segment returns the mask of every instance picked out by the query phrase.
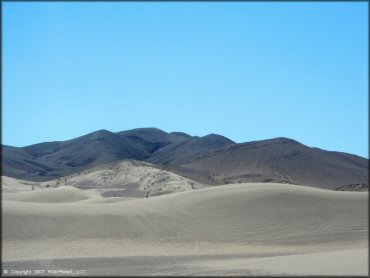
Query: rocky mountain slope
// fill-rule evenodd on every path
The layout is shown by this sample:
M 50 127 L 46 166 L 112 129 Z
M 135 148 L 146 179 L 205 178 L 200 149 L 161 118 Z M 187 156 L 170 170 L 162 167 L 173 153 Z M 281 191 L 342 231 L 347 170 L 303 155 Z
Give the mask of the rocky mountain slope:
M 2 146 L 2 175 L 19 179 L 33 181 L 46 181 L 60 178 L 100 166 L 111 165 L 127 159 L 138 161 L 147 161 L 168 172 L 172 172 L 204 184 L 216 185 L 230 183 L 261 182 L 271 182 L 297 184 L 331 189 L 346 190 L 368 190 L 368 181 L 369 159 L 346 153 L 326 151 L 321 149 L 308 147 L 294 140 L 286 138 L 277 138 L 238 144 L 227 138 L 216 134 L 212 134 L 201 137 L 193 136 L 180 132 L 174 132 L 168 133 L 155 128 L 141 128 L 116 133 L 105 130 L 97 131 L 68 141 L 49 142 L 23 147 Z
M 368 188 L 368 160 L 364 158 L 346 153 L 325 151 L 317 148 L 311 148 L 291 139 L 285 138 L 276 138 L 274 139 L 231 145 L 198 158 L 191 162 L 172 169 L 180 174 L 213 184 L 237 183 L 252 182 L 274 182 L 296 184 L 312 186 L 329 189 L 333 189 L 351 184 L 358 184 Z

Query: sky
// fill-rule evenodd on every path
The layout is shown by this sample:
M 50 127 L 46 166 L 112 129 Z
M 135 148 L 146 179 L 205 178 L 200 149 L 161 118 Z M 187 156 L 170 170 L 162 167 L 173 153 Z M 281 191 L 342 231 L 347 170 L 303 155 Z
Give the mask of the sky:
M 156 127 L 168 132 L 180 131 L 199 136 L 215 133 L 223 135 L 237 142 L 243 142 L 280 137 L 291 138 L 311 147 L 351 153 L 369 158 L 368 144 L 368 2 L 362 2 L 201 2 L 112 2 L 108 3 L 96 2 L 3 2 L 2 41 L 2 144 L 20 147 L 42 142 L 67 140 L 101 129 L 106 129 L 115 132 L 142 127 Z

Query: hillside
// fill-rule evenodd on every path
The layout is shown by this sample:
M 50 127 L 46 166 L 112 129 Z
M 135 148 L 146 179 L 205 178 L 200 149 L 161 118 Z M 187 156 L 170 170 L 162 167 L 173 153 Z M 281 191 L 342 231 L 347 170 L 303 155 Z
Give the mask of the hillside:
M 180 165 L 184 163 L 195 159 L 214 150 L 216 150 L 236 143 L 228 138 L 215 134 L 211 134 L 203 137 L 195 137 L 179 142 L 174 143 L 160 149 L 152 154 L 147 160 L 148 161 L 156 164 L 173 165 Z
M 145 128 L 115 133 L 105 130 L 101 130 L 73 139 L 65 141 L 49 142 L 37 144 L 20 148 L 8 146 L 2 146 L 3 157 L 2 158 L 2 173 L 3 175 L 20 179 L 38 181 L 43 181 L 65 176 L 90 168 L 116 161 L 127 159 L 144 160 L 150 157 L 151 153 L 166 145 L 188 139 L 187 135 L 166 133 L 158 129 L 150 128 Z
M 363 185 L 368 188 L 368 160 L 361 157 L 345 153 L 327 151 L 316 148 L 310 148 L 294 140 L 286 138 L 277 138 L 273 139 L 232 145 L 220 150 L 215 151 L 196 159 L 192 162 L 181 165 L 181 167 L 175 167 L 171 170 L 186 176 L 195 178 L 211 184 L 216 184 L 250 182 L 274 182 L 296 184 L 332 189 L 351 184 L 358 184 Z
M 129 159 L 139 161 L 146 161 L 168 171 L 172 172 L 203 184 L 217 185 L 229 183 L 270 182 L 298 184 L 323 188 L 351 191 L 368 190 L 369 185 L 368 178 L 369 160 L 355 155 L 338 152 L 333 152 L 306 146 L 299 142 L 286 138 L 279 138 L 243 143 L 236 143 L 222 135 L 212 134 L 201 137 L 193 136 L 180 132 L 174 132 L 168 133 L 156 128 L 140 128 L 116 133 L 105 130 L 97 131 L 71 140 L 54 142 L 47 142 L 19 148 L 8 146 L 2 146 L 3 155 L 2 160 L 2 175 L 19 179 L 33 181 L 47 181 L 71 175 L 90 169 Z

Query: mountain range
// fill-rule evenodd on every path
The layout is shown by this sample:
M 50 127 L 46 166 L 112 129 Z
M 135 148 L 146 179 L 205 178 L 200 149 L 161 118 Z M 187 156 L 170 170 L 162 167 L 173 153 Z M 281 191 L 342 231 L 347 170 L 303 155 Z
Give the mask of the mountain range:
M 153 166 L 208 185 L 217 185 L 231 183 L 260 182 L 268 182 L 296 184 L 330 189 L 345 190 L 368 190 L 368 181 L 369 159 L 347 153 L 328 151 L 317 148 L 312 148 L 294 140 L 282 137 L 265 140 L 242 143 L 237 143 L 221 135 L 211 134 L 202 137 L 189 135 L 181 132 L 174 132 L 168 133 L 156 128 L 139 128 L 120 132 L 112 132 L 105 130 L 100 130 L 71 140 L 40 143 L 24 147 L 17 147 L 2 145 L 2 175 L 14 178 L 31 181 L 47 181 L 63 177 L 96 167 L 128 160 L 134 160 L 148 162 Z

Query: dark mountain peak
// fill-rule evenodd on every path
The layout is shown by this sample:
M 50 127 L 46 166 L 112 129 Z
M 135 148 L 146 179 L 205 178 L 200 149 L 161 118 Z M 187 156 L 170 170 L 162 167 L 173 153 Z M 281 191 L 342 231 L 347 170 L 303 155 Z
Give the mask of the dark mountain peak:
M 82 136 L 77 137 L 69 140 L 63 141 L 59 141 L 59 146 L 60 148 L 64 148 L 72 146 L 77 146 L 86 147 L 86 144 L 90 144 L 97 141 L 104 142 L 109 143 L 107 142 L 117 141 L 118 136 L 114 133 L 107 130 L 102 129 L 102 130 L 95 131 Z
M 100 129 L 102 130 L 98 130 L 90 133 L 88 134 L 112 134 L 114 133 L 105 129 Z
M 262 140 L 251 141 L 249 142 L 236 144 L 232 145 L 229 147 L 230 149 L 249 148 L 257 148 L 270 147 L 279 148 L 283 147 L 285 148 L 290 146 L 293 147 L 308 147 L 295 140 L 289 138 L 283 137 L 279 137 L 275 138 Z
M 115 134 L 114 133 L 104 129 L 96 131 L 95 131 L 69 140 L 64 141 L 60 141 L 61 144 L 66 145 L 78 142 L 79 143 L 83 142 L 84 141 L 88 141 L 101 138 L 110 138 L 115 136 Z
M 139 128 L 120 132 L 116 133 L 121 136 L 125 136 L 136 140 L 139 139 L 144 140 L 150 143 L 169 143 L 181 141 L 188 139 L 185 137 L 170 133 L 168 133 L 164 131 L 157 128 L 153 128 L 151 127 L 149 128 Z
M 168 133 L 160 129 L 153 127 L 147 127 L 145 128 L 137 128 L 129 130 L 118 132 L 117 133 L 117 134 L 124 135 L 139 135 L 156 134 L 166 134 Z
M 301 143 L 293 139 L 285 137 L 278 137 L 269 139 L 262 140 L 258 140 L 245 143 L 243 144 L 259 144 L 263 145 L 268 144 L 298 144 L 302 145 Z
M 187 138 L 191 138 L 194 137 L 186 133 L 182 132 L 170 132 L 170 134 L 171 134 Z
M 273 143 L 291 144 L 301 144 L 301 143 L 293 139 L 285 137 L 276 137 L 278 138 L 273 138 L 265 141 L 269 141 Z
M 91 132 L 90 134 L 97 133 L 104 133 L 102 134 L 109 133 L 114 133 L 108 130 L 103 128 L 104 129 L 100 129 L 96 131 Z
M 90 137 L 92 139 L 97 139 L 102 138 L 111 137 L 115 136 L 115 133 L 112 132 L 104 129 L 103 129 L 87 134 L 86 137 Z
M 235 142 L 226 137 L 224 137 L 224 136 L 213 133 L 206 135 L 200 138 L 201 139 L 203 140 L 222 141 L 226 144 L 234 144 Z

